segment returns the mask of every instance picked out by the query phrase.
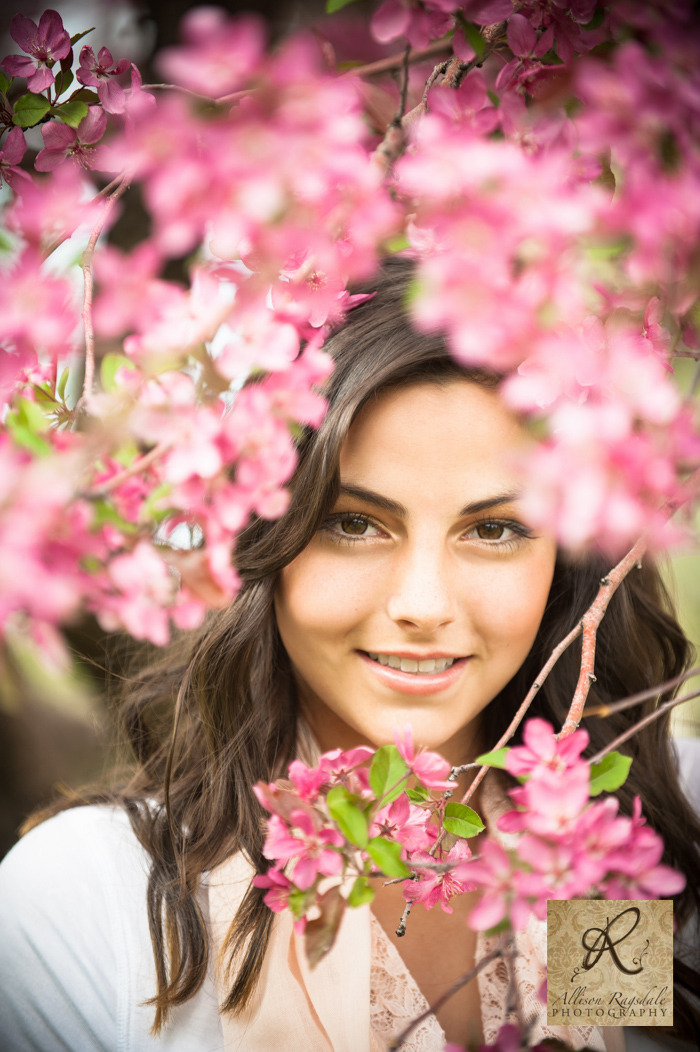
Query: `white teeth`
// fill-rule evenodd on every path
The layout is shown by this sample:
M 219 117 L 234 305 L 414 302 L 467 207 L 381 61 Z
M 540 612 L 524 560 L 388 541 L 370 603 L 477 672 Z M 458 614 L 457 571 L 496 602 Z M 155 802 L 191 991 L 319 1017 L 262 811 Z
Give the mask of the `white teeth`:
M 456 659 L 451 658 L 428 659 L 420 661 L 413 659 L 403 658 L 393 655 L 368 652 L 368 656 L 373 660 L 383 665 L 409 673 L 420 674 L 431 674 L 443 672 L 453 664 Z

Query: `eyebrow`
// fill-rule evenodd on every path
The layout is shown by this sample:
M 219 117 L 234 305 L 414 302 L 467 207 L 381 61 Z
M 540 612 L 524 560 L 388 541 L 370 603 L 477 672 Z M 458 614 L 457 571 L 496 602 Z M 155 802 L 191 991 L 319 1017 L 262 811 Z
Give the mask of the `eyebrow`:
M 374 505 L 393 514 L 402 519 L 407 517 L 406 508 L 400 503 L 373 491 L 350 483 L 341 483 L 339 490 L 339 495 L 346 495 Z M 466 504 L 460 511 L 458 517 L 463 517 L 481 512 L 517 500 L 520 496 L 519 491 L 511 491 Z

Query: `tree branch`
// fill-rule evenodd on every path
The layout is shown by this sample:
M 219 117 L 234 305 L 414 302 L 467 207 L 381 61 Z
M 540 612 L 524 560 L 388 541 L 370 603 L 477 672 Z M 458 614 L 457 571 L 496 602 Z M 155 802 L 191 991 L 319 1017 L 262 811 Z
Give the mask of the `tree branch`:
M 652 723 L 666 712 L 681 704 L 700 696 L 700 688 L 678 698 L 671 699 L 640 720 L 607 745 L 588 761 L 591 766 L 599 763 L 603 758 L 645 727 Z
M 107 219 L 115 203 L 123 194 L 129 186 L 129 177 L 125 175 L 105 202 L 91 234 L 81 262 L 84 281 L 84 289 L 82 315 L 85 343 L 85 371 L 82 395 L 75 408 L 76 414 L 83 408 L 93 389 L 95 368 L 94 353 L 94 336 L 92 318 L 93 284 L 92 263 L 97 242 Z
M 389 1046 L 389 1052 L 397 1052 L 416 1027 L 431 1014 L 436 1012 L 455 994 L 479 974 L 490 963 L 504 955 L 507 940 L 503 940 L 490 953 L 486 955 L 468 972 L 457 980 L 439 999 L 405 1027 Z
M 585 708 L 582 714 L 582 718 L 596 717 L 604 718 L 614 713 L 622 711 L 635 706 L 646 700 L 663 694 L 700 674 L 700 666 L 697 666 L 665 682 L 613 703 L 604 703 Z
M 92 490 L 83 495 L 90 499 L 99 499 L 116 489 L 129 479 L 147 468 L 168 450 L 170 444 L 162 441 L 145 454 L 137 458 L 126 468 L 97 486 Z
M 603 578 L 596 598 L 584 615 L 581 624 L 583 635 L 581 665 L 579 678 L 571 705 L 562 729 L 557 735 L 558 740 L 573 733 L 579 725 L 591 684 L 595 679 L 594 671 L 597 631 L 611 599 L 617 589 L 633 567 L 640 566 L 647 547 L 646 536 L 641 536 L 630 550 L 616 566 Z

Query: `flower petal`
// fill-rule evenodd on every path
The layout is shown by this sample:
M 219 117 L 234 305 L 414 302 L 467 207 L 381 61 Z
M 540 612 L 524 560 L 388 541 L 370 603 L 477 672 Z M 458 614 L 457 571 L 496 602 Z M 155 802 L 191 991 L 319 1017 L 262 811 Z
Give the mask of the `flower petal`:
M 64 28 L 61 17 L 55 10 L 49 9 L 43 13 L 40 19 L 38 29 L 38 35 L 41 40 L 45 40 L 53 58 L 58 59 L 65 58 L 70 50 L 70 36 Z
M 411 20 L 411 12 L 398 0 L 385 0 L 372 17 L 370 25 L 372 35 L 379 43 L 387 43 L 406 33 Z
M 27 82 L 27 86 L 30 91 L 35 94 L 39 94 L 55 83 L 55 79 L 53 74 L 48 67 L 40 66 L 33 75 L 28 78 Z
M 20 163 L 26 151 L 26 144 L 21 127 L 13 127 L 10 131 L 4 145 L 4 147 L 0 155 L 5 162 L 12 165 L 16 165 Z
M 42 134 L 46 149 L 53 151 L 63 151 L 73 144 L 77 137 L 76 131 L 61 122 L 55 121 L 42 126 Z
M 24 51 L 29 53 L 32 41 L 35 37 L 37 33 L 37 25 L 33 20 L 26 16 L 20 14 L 16 14 L 11 21 L 9 31 L 11 37 L 20 47 Z
M 98 106 L 89 107 L 87 116 L 80 123 L 78 129 L 78 137 L 83 144 L 93 144 L 101 139 L 106 129 L 106 115 L 103 109 Z
M 508 44 L 513 54 L 522 57 L 529 55 L 533 50 L 537 42 L 535 31 L 527 18 L 521 14 L 513 14 L 508 21 L 507 36 Z
M 31 58 L 18 55 L 10 55 L 5 58 L 1 64 L 8 74 L 12 77 L 28 77 L 32 76 L 36 68 L 35 62 Z
M 100 100 L 105 110 L 110 113 L 115 114 L 120 114 L 125 110 L 126 98 L 124 91 L 120 85 L 113 80 L 101 81 L 97 92 Z

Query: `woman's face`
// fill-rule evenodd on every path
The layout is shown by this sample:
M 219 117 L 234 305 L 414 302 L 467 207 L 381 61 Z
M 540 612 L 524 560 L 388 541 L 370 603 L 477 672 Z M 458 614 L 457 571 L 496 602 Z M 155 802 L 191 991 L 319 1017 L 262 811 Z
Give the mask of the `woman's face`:
M 366 743 L 376 746 L 392 741 L 394 729 L 410 722 L 416 743 L 440 751 L 454 764 L 465 762 L 494 743 L 479 741 L 477 717 L 521 666 L 535 638 L 550 589 L 556 554 L 555 539 L 530 529 L 519 508 L 520 481 L 514 463 L 532 440 L 494 392 L 464 380 L 455 380 L 441 387 L 430 382 L 387 391 L 362 411 L 349 432 L 340 457 L 341 490 L 333 511 L 306 549 L 282 571 L 275 598 L 277 622 L 297 680 L 303 710 L 323 750 Z

